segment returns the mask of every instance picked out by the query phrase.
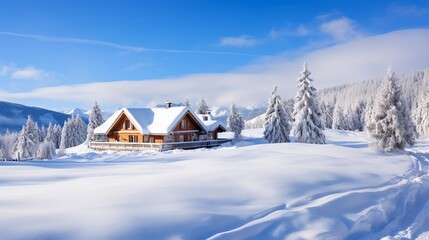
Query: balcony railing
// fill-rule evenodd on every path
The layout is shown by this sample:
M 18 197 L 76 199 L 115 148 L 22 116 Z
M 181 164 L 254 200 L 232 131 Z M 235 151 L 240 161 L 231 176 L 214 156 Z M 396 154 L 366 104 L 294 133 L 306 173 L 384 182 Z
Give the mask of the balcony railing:
M 95 150 L 106 150 L 125 151 L 148 150 L 163 151 L 177 149 L 187 149 L 204 148 L 208 148 L 220 146 L 222 144 L 231 141 L 228 139 L 221 139 L 217 140 L 195 141 L 189 142 L 185 142 L 163 143 L 139 143 L 117 142 L 102 142 L 92 141 L 89 143 L 89 147 Z

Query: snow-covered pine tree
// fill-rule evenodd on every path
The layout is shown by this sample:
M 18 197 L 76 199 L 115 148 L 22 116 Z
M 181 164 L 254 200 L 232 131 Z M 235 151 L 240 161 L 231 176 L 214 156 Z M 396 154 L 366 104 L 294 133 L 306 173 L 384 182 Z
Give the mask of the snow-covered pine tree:
M 321 119 L 322 115 L 319 105 L 316 89 L 310 83 L 314 80 L 308 77 L 312 74 L 308 71 L 306 62 L 304 63 L 301 77 L 297 80 L 299 81 L 298 87 L 299 89 L 295 98 L 294 112 L 293 114 L 295 123 L 294 130 L 294 134 L 296 138 L 296 142 L 318 144 L 325 144 L 326 142 L 325 135 L 323 131 L 324 127 Z
M 43 142 L 46 136 L 47 132 L 47 130 L 43 124 L 39 129 L 39 141 L 40 143 Z
M 97 102 L 95 102 L 93 107 L 92 108 L 90 113 L 88 126 L 87 129 L 87 135 L 86 140 L 89 144 L 89 141 L 93 141 L 94 139 L 94 129 L 101 125 L 104 121 L 102 117 L 101 111 L 99 106 Z
M 3 136 L 0 135 L 0 160 L 6 160 L 6 156 L 9 151 L 8 152 L 8 148 L 7 150 L 4 143 L 4 139 Z
M 56 154 L 56 150 L 55 146 L 53 142 L 47 139 L 45 139 L 45 141 L 41 143 L 40 142 L 39 148 L 37 154 L 38 157 L 42 159 L 52 159 Z
M 18 139 L 19 133 L 17 132 L 10 132 L 8 129 L 5 134 L 4 136 L 3 134 L 3 142 L 4 148 L 3 155 L 2 157 L 7 160 L 12 160 L 15 155 L 16 151 L 17 153 Z
M 234 140 L 237 140 L 241 138 L 241 132 L 244 128 L 245 123 L 244 122 L 240 113 L 235 105 L 236 104 L 232 104 L 230 109 L 230 113 L 227 119 L 227 127 L 228 131 L 234 132 Z
M 424 95 L 421 96 L 418 102 L 418 105 L 414 112 L 413 116 L 417 127 L 417 131 L 420 137 L 428 137 L 429 135 L 429 86 L 428 86 Z
M 404 137 L 407 144 L 411 145 L 411 146 L 415 144 L 415 142 L 417 135 L 416 126 L 413 121 L 412 119 L 411 112 L 406 102 L 402 97 L 401 99 L 403 108 L 401 112 L 401 121 L 404 126 L 405 133 Z
M 54 136 L 54 126 L 50 123 L 52 122 L 50 122 L 47 129 L 46 136 L 44 140 L 51 141 L 53 142 Z
M 356 130 L 363 131 L 365 124 L 365 115 L 366 103 L 362 101 L 359 101 L 357 107 L 356 105 L 355 114 L 355 120 Z
M 343 111 L 343 109 L 338 105 L 337 105 L 334 110 L 333 115 L 332 129 L 342 130 L 346 130 L 347 126 L 345 118 Z
M 76 130 L 76 138 L 75 136 L 76 141 L 74 146 L 80 145 L 80 144 L 84 143 L 87 137 L 87 125 L 83 122 L 82 118 L 78 115 L 74 118 L 74 122 Z
M 33 121 L 29 115 L 26 124 L 23 126 L 18 138 L 18 142 L 16 154 L 16 158 L 19 160 L 34 157 L 36 157 L 39 143 L 39 130 L 36 122 Z
M 204 98 L 202 98 L 198 105 L 197 112 L 197 114 L 207 114 L 209 110 L 208 106 Z
M 367 131 L 367 127 L 372 120 L 373 112 L 374 110 L 373 103 L 371 102 L 367 104 L 365 109 L 364 124 L 365 122 L 364 129 L 366 131 Z
M 377 150 L 382 151 L 390 151 L 403 150 L 406 143 L 412 144 L 413 134 L 410 124 L 405 121 L 411 120 L 410 113 L 402 97 L 402 92 L 394 72 L 390 69 L 389 69 L 385 78 L 383 86 L 379 94 L 376 105 L 374 106 L 374 110 L 372 120 L 367 127 L 369 134 L 374 138 L 375 142 L 374 144 Z
M 60 125 L 59 124 L 55 124 L 53 128 L 53 133 L 52 140 L 56 148 L 59 149 L 60 147 L 61 141 L 62 129 Z
M 329 103 L 327 103 L 323 102 L 324 103 L 321 103 L 322 121 L 326 129 L 327 128 L 332 128 L 333 114 L 334 110 L 334 106 Z
M 62 129 L 61 135 L 60 148 L 63 151 L 71 146 L 70 140 L 69 140 L 71 137 L 69 127 L 69 120 L 68 120 L 65 121 L 63 126 Z
M 345 120 L 345 130 L 354 131 L 356 128 L 357 121 L 356 120 L 355 112 L 350 108 L 348 108 L 344 116 Z
M 275 87 L 270 96 L 266 113 L 264 127 L 265 127 L 264 134 L 264 138 L 270 143 L 279 143 L 290 142 L 289 136 L 290 132 L 290 126 L 288 117 L 284 107 L 282 103 L 281 97 L 277 93 L 277 87 Z

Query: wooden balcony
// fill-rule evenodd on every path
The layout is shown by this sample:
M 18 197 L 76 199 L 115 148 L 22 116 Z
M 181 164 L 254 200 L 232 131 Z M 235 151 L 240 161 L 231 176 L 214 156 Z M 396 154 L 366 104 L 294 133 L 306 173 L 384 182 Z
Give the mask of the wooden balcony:
M 151 150 L 160 151 L 164 151 L 176 149 L 187 149 L 206 148 L 217 147 L 224 143 L 232 141 L 228 139 L 219 139 L 217 140 L 196 141 L 186 142 L 162 143 L 139 143 L 117 142 L 102 142 L 92 141 L 89 143 L 89 147 L 95 150 L 104 150 L 125 151 Z

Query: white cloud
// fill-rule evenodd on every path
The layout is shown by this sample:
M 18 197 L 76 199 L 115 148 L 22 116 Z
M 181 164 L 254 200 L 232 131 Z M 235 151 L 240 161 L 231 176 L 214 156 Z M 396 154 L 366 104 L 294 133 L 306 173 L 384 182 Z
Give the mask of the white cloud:
M 12 79 L 27 80 L 49 81 L 53 80 L 55 77 L 53 73 L 49 72 L 29 66 L 21 69 L 16 69 L 12 71 L 10 76 Z
M 325 22 L 324 22 L 320 25 L 320 29 L 322 33 L 328 34 L 332 36 L 335 41 L 339 41 L 341 42 L 362 37 L 362 35 L 356 28 L 356 24 L 350 19 L 346 17 L 343 17 L 335 19 Z
M 227 46 L 244 47 L 254 46 L 261 43 L 260 42 L 260 41 L 251 36 L 245 35 L 240 35 L 242 36 L 234 37 L 223 37 L 219 39 L 219 44 L 223 46 Z
M 265 58 L 252 65 L 243 67 L 233 72 L 214 74 L 194 74 L 176 78 L 133 81 L 102 82 L 78 85 L 38 88 L 28 92 L 14 93 L 0 92 L 0 98 L 13 99 L 52 99 L 59 103 L 68 103 L 69 105 L 86 104 L 90 105 L 96 99 L 106 108 L 129 106 L 146 106 L 150 103 L 161 103 L 167 100 L 179 102 L 188 97 L 192 103 L 197 101 L 204 96 L 210 105 L 228 105 L 233 101 L 239 105 L 248 106 L 258 104 L 266 104 L 268 96 L 274 85 L 278 85 L 280 93 L 286 97 L 294 97 L 296 90 L 296 80 L 299 76 L 299 72 L 304 61 L 308 62 L 316 88 L 320 89 L 337 85 L 365 80 L 384 75 L 388 65 L 392 65 L 395 71 L 399 73 L 406 73 L 413 70 L 427 68 L 429 61 L 429 50 L 426 46 L 429 41 L 429 29 L 412 29 L 393 32 L 376 36 L 363 38 L 314 51 L 290 61 L 285 60 L 280 57 Z

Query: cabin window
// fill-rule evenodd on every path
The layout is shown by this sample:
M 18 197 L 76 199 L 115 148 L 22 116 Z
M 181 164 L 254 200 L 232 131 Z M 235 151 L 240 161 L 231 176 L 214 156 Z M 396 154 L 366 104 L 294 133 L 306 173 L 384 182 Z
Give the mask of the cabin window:
M 183 119 L 181 122 L 181 127 L 182 129 L 186 129 L 187 128 L 187 124 L 186 119 Z
M 149 141 L 150 143 L 154 143 L 154 137 L 149 137 Z
M 168 143 L 169 142 L 173 142 L 174 141 L 174 137 L 172 136 L 165 136 L 164 138 L 164 142 Z
M 145 143 L 149 142 L 149 136 L 145 135 L 143 138 Z
M 197 141 L 197 136 L 194 132 L 192 135 L 192 141 Z
M 129 142 L 135 143 L 138 142 L 138 135 L 129 135 Z
M 125 129 L 130 129 L 131 128 L 131 124 L 130 120 L 125 120 Z
M 184 135 L 179 135 L 179 142 L 184 142 Z
M 208 116 L 203 116 L 203 121 L 208 121 Z

